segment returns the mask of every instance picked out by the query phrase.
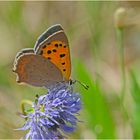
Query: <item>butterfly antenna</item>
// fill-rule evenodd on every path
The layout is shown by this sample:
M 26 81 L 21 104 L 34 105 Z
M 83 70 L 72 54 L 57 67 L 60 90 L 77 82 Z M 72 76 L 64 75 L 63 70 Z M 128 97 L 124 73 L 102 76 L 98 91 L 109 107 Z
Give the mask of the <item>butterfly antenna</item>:
M 84 83 L 79 81 L 80 80 L 74 80 L 69 83 L 74 84 L 77 82 L 81 85 L 87 90 L 89 89 L 89 86 Z

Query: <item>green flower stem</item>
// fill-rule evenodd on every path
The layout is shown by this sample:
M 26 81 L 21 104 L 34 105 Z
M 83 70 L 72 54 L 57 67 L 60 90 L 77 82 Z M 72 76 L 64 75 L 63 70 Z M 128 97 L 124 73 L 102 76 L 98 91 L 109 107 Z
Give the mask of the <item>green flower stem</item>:
M 125 96 L 126 83 L 125 68 L 124 53 L 123 37 L 124 30 L 122 29 L 124 28 L 117 28 L 117 34 L 118 44 L 120 57 L 120 61 L 121 73 L 121 79 L 122 83 L 121 88 L 121 102 L 123 103 Z
M 20 103 L 21 110 L 24 115 L 26 115 L 25 108 L 25 104 L 32 105 L 32 102 L 29 100 L 22 100 Z
M 125 121 L 129 119 L 128 114 L 125 108 L 124 103 L 126 88 L 126 81 L 125 68 L 125 64 L 124 53 L 124 49 L 123 38 L 124 40 L 123 36 L 124 38 L 123 32 L 124 34 L 124 29 L 123 27 L 121 28 L 117 28 L 117 41 L 119 49 L 120 66 L 121 70 L 121 83 L 122 81 L 121 86 L 121 91 L 120 100 L 121 110 L 123 114 L 124 119 Z M 125 125 L 123 125 L 123 129 L 125 129 Z

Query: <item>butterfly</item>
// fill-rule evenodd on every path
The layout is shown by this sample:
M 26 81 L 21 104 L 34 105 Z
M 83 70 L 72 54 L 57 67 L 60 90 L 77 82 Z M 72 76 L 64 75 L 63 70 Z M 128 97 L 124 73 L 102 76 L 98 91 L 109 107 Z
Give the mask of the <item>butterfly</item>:
M 36 42 L 34 46 L 34 48 L 27 48 L 22 50 L 16 55 L 14 63 L 13 72 L 15 72 L 17 76 L 17 80 L 15 80 L 19 83 L 25 83 L 33 86 L 42 87 L 44 86 L 48 88 L 53 85 L 57 84 L 59 82 L 69 82 L 70 80 L 71 70 L 71 66 L 70 53 L 68 40 L 66 35 L 61 25 L 60 24 L 56 24 L 47 29 L 44 33 L 40 35 Z

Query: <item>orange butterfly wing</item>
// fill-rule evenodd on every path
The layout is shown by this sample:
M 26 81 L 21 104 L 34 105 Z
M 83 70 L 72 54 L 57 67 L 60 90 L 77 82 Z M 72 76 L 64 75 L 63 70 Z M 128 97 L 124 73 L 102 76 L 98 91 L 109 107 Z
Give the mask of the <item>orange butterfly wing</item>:
M 70 80 L 71 69 L 70 52 L 67 38 L 61 26 L 59 25 L 55 25 L 50 28 L 44 33 L 40 36 L 35 46 L 35 53 L 40 55 L 48 59 L 58 67 L 62 73 L 64 80 Z

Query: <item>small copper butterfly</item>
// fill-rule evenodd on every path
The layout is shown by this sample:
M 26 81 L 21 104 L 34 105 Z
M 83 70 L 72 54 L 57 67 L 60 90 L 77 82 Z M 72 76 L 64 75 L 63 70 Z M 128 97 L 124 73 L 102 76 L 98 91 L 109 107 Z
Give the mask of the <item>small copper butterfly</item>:
M 69 82 L 70 80 L 71 68 L 70 53 L 68 41 L 66 34 L 65 34 L 63 29 L 60 24 L 55 24 L 57 25 L 52 26 L 46 31 L 42 34 L 40 36 L 37 40 L 33 49 L 29 48 L 24 49 L 22 50 L 16 55 L 14 65 L 13 71 L 17 74 L 17 82 L 22 83 L 26 83 L 35 86 L 41 87 L 43 86 L 48 87 L 59 82 Z

